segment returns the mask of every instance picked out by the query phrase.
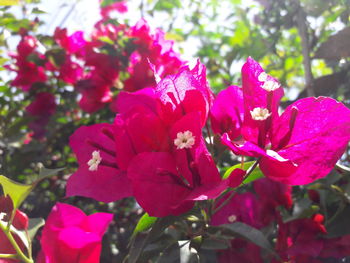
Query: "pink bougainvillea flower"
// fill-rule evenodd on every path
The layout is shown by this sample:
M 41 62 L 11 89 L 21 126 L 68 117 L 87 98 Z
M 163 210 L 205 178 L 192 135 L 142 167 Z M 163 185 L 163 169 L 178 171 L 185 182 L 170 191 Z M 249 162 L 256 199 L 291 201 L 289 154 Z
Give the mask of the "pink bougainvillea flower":
M 80 90 L 82 86 L 83 87 L 82 96 L 79 102 L 79 107 L 80 105 L 81 109 L 89 113 L 92 113 L 97 111 L 104 107 L 105 104 L 111 101 L 112 97 L 112 95 L 110 91 L 109 86 L 103 85 L 94 85 L 94 80 L 90 79 L 85 79 L 87 80 L 82 80 L 77 83 L 76 86 Z
M 311 258 L 309 259 L 316 258 L 320 255 L 324 245 L 324 240 L 322 235 L 326 234 L 326 230 L 323 224 L 324 217 L 320 214 L 316 214 L 311 218 L 306 218 L 294 220 L 287 223 L 279 222 L 278 235 L 276 246 L 276 250 L 279 254 L 282 260 L 287 261 L 291 259 L 296 261 L 291 262 L 300 262 L 295 259 Z M 302 262 L 308 262 L 306 261 L 299 261 Z
M 50 120 L 50 116 L 54 114 L 56 107 L 55 97 L 52 93 L 46 92 L 40 92 L 35 95 L 35 99 L 31 103 L 31 104 L 26 107 L 26 110 L 29 115 L 33 117 L 33 120 L 29 124 L 29 128 L 33 130 L 33 134 L 32 137 L 37 139 L 41 139 L 45 135 L 46 131 L 46 126 Z
M 96 46 L 100 46 L 104 43 L 99 39 L 106 37 L 110 39 L 111 40 L 116 42 L 120 35 L 125 35 L 126 33 L 127 26 L 123 24 L 115 25 L 110 23 L 106 23 L 102 20 L 95 24 L 93 32 L 91 34 L 91 41 L 88 45 Z
M 263 178 L 253 182 L 253 184 L 256 195 L 249 192 L 241 194 L 235 194 L 228 204 L 222 208 L 213 215 L 211 224 L 216 225 L 232 223 L 236 221 L 245 223 L 256 228 L 262 228 L 278 218 L 276 214 L 276 208 L 279 206 L 283 206 L 288 209 L 292 207 L 291 191 L 291 187 L 271 180 L 267 178 Z M 228 195 L 222 199 L 218 205 L 226 199 L 230 195 Z
M 243 96 L 242 89 L 236 86 L 231 86 L 226 89 L 219 92 L 211 108 L 210 113 L 211 126 L 214 132 L 214 133 L 221 134 L 227 133 L 232 140 L 236 138 L 241 135 L 241 130 L 243 119 L 244 112 L 243 103 Z
M 57 203 L 53 208 L 47 220 L 42 232 L 41 241 L 42 250 L 37 261 L 40 263 L 57 263 L 68 262 L 91 263 L 95 263 L 100 261 L 101 246 L 102 238 L 113 218 L 113 214 L 103 213 L 96 213 L 87 217 L 80 209 L 70 205 L 61 203 Z
M 256 228 L 260 228 L 263 227 L 262 222 L 261 208 L 262 204 L 254 194 L 249 192 L 241 194 L 235 194 L 228 204 L 218 211 L 212 216 L 211 224 L 214 225 L 229 224 L 235 222 L 242 222 Z M 229 194 L 220 201 L 218 205 L 219 205 L 227 199 Z
M 238 169 L 226 180 L 222 180 L 213 160 L 207 150 L 201 134 L 201 124 L 198 112 L 193 112 L 185 115 L 171 126 L 168 133 L 167 140 L 170 144 L 167 152 L 162 151 L 158 152 L 146 152 L 138 154 L 132 160 L 129 165 L 127 173 L 132 183 L 134 196 L 141 206 L 152 216 L 162 217 L 169 215 L 179 215 L 189 210 L 194 205 L 194 201 L 210 199 L 217 197 L 222 191 L 229 187 L 235 187 L 241 183 L 244 175 L 244 171 Z
M 206 148 L 201 132 L 202 126 L 208 112 L 211 92 L 207 86 L 206 79 L 203 81 L 202 71 L 196 70 L 193 75 L 186 67 L 176 75 L 170 75 L 158 83 L 157 87 L 144 89 L 134 93 L 121 92 L 116 103 L 116 110 L 121 113 L 115 118 L 117 149 L 117 160 L 118 166 L 127 169 L 127 174 L 132 183 L 133 193 L 140 205 L 151 215 L 157 216 L 178 215 L 190 209 L 193 205 L 195 200 L 203 200 L 216 197 L 229 186 L 233 187 L 239 185 L 245 172 L 238 170 L 232 174 L 228 180 L 222 180 L 214 163 Z M 171 191 L 175 194 L 165 194 Z M 204 87 L 199 83 L 205 83 Z
M 148 94 L 154 94 L 154 91 L 142 90 L 133 94 L 125 93 L 121 93 L 118 100 L 118 107 L 120 114 L 116 116 L 115 120 L 113 124 L 99 124 L 80 127 L 70 138 L 70 145 L 77 157 L 79 165 L 79 170 L 68 179 L 66 196 L 78 195 L 93 198 L 100 201 L 109 202 L 130 196 L 132 194 L 130 182 L 126 175 L 127 168 L 132 158 L 141 151 L 153 151 L 162 138 L 167 138 L 161 132 L 163 128 L 152 112 L 148 107 L 141 107 L 142 103 L 147 100 L 141 100 L 141 98 L 150 98 Z M 154 143 L 150 145 L 150 141 Z
M 330 238 L 326 236 L 327 232 L 325 226 L 323 225 L 324 221 L 324 216 L 320 214 L 316 214 L 309 218 L 297 219 L 284 224 L 280 219 L 278 230 L 278 236 L 276 244 L 276 251 L 283 262 L 302 263 L 314 262 L 319 263 L 324 262 L 324 259 L 331 258 L 333 259 L 338 258 L 338 259 L 346 257 L 350 255 L 350 244 L 349 246 L 350 234 L 335 238 Z M 280 261 L 272 261 L 275 262 L 282 262 Z
M 263 178 L 253 182 L 256 195 L 252 193 L 248 192 L 242 194 L 236 193 L 229 202 L 212 216 L 211 224 L 214 225 L 228 224 L 236 222 L 242 222 L 256 228 L 260 229 L 267 226 L 274 221 L 280 222 L 280 215 L 277 206 L 283 206 L 286 208 L 291 208 L 292 204 L 291 193 L 291 187 L 271 180 L 267 178 Z M 260 248 L 254 244 L 244 240 L 234 239 L 231 243 L 231 248 L 218 253 L 219 261 L 222 262 L 263 262 L 260 253 Z M 228 195 L 218 202 L 218 206 L 230 196 Z
M 112 99 L 112 94 L 110 90 L 110 86 L 102 76 L 94 73 L 88 74 L 91 76 L 84 79 L 79 80 L 75 85 L 76 90 L 81 93 L 82 96 L 79 102 L 79 106 L 85 111 L 89 113 L 95 112 L 104 107 L 106 103 L 110 102 Z
M 299 100 L 288 107 L 280 117 L 278 113 L 278 105 L 283 92 L 278 82 L 264 72 L 258 63 L 249 57 L 242 69 L 244 109 L 244 120 L 242 126 L 242 140 L 233 140 L 227 133 L 222 136 L 223 143 L 229 147 L 236 154 L 257 157 L 261 157 L 260 168 L 267 177 L 286 184 L 297 185 L 307 184 L 327 175 L 331 170 L 344 151 L 350 138 L 350 110 L 340 103 L 330 98 L 321 97 L 317 98 L 307 98 Z
M 111 102 L 112 98 L 112 94 L 110 89 L 114 84 L 118 77 L 119 73 L 119 63 L 117 58 L 104 54 L 95 52 L 91 47 L 85 49 L 85 66 L 92 69 L 89 72 L 85 73 L 82 79 L 78 80 L 75 84 L 75 87 L 79 93 L 80 92 L 82 96 L 79 102 L 79 106 L 86 112 L 92 113 L 104 107 L 107 103 Z
M 32 116 L 49 115 L 51 115 L 55 113 L 56 107 L 55 97 L 52 93 L 46 92 L 40 92 L 35 95 L 35 100 L 31 102 L 31 104 L 26 107 L 26 111 Z
M 250 242 L 240 239 L 235 239 L 230 242 L 231 248 L 226 250 L 220 251 L 218 254 L 218 262 L 221 263 L 264 263 L 263 259 L 261 255 L 261 248 L 256 245 Z
M 18 58 L 16 63 L 17 69 L 13 70 L 17 73 L 17 75 L 13 81 L 11 83 L 12 86 L 19 87 L 24 91 L 29 91 L 34 83 L 41 82 L 45 82 L 47 78 L 46 77 L 43 67 L 39 66 L 32 62 L 29 62 L 24 59 L 20 58 Z
M 16 210 L 12 225 L 12 227 L 19 231 L 26 231 L 28 227 L 28 219 L 27 215 L 20 211 Z M 8 209 L 9 207 L 8 203 L 5 197 L 1 196 L 0 199 L 0 224 L 7 224 L 10 217 L 9 214 L 13 209 Z M 7 238 L 3 232 L 4 231 L 0 231 L 0 254 L 16 254 L 16 252 L 12 245 Z M 26 242 L 27 244 L 26 238 L 23 234 L 22 238 L 16 234 L 12 233 L 14 238 L 16 242 L 19 246 L 23 253 L 26 253 Z M 11 263 L 20 262 L 19 260 L 5 259 L 0 258 L 0 263 Z
M 247 192 L 242 194 L 235 194 L 228 204 L 223 207 L 212 216 L 211 223 L 213 225 L 230 224 L 236 222 L 242 222 L 256 228 L 261 228 L 266 225 L 263 221 L 265 215 L 261 213 L 262 211 L 262 204 L 254 194 Z M 252 243 L 245 240 L 237 238 L 231 241 L 231 246 L 229 249 L 218 251 L 218 260 L 220 263 L 239 262 L 248 263 L 263 262 L 260 252 L 260 247 Z M 227 199 L 229 195 L 228 195 L 219 202 L 218 206 Z
M 62 29 L 58 27 L 55 30 L 54 34 L 54 38 L 57 44 L 58 44 L 69 54 L 75 54 L 79 56 L 83 55 L 84 53 L 84 47 L 85 47 L 87 43 L 85 39 L 84 38 L 84 32 L 82 31 L 77 31 L 72 34 L 72 35 L 68 36 L 66 28 Z
M 68 179 L 66 190 L 66 196 L 78 195 L 93 198 L 99 201 L 108 202 L 114 201 L 131 195 L 131 189 L 129 181 L 124 171 L 119 168 L 116 163 L 116 142 L 114 136 L 114 126 L 110 124 L 97 124 L 90 126 L 81 126 L 70 138 L 70 145 L 77 157 L 79 165 L 79 169 Z
M 267 225 L 272 222 L 278 220 L 279 216 L 279 211 L 276 209 L 280 206 L 282 206 L 286 209 L 291 209 L 293 204 L 292 195 L 292 187 L 272 180 L 268 178 L 261 178 L 261 179 L 254 181 L 253 184 L 254 189 L 259 198 L 259 202 L 261 203 L 261 209 L 260 213 L 263 215 L 260 220 L 261 220 L 262 224 Z
M 130 180 L 133 194 L 141 206 L 152 216 L 158 216 L 177 215 L 190 209 L 196 200 L 203 200 L 215 198 L 228 187 L 235 187 L 240 184 L 245 173 L 238 168 L 227 180 L 222 180 L 212 158 L 207 150 L 201 132 L 202 127 L 208 113 L 212 94 L 203 76 L 204 70 L 198 66 L 194 71 L 184 68 L 176 75 L 170 75 L 158 83 L 157 87 L 144 89 L 133 93 L 121 92 L 115 104 L 115 110 L 120 113 L 116 116 L 113 125 L 101 124 L 78 129 L 71 139 L 71 145 L 78 158 L 80 169 L 68 180 L 67 195 L 77 194 L 92 197 L 98 200 L 111 201 L 125 196 L 114 196 L 102 186 L 109 183 L 114 190 L 123 187 L 130 193 L 130 188 L 126 188 L 121 182 L 111 183 L 111 177 L 117 180 L 124 179 L 123 183 L 129 186 L 128 179 Z M 95 171 L 96 179 L 100 182 L 92 183 L 88 179 L 87 184 L 81 183 L 92 174 L 88 169 Z M 109 166 L 110 172 L 99 171 L 99 166 Z M 85 143 L 87 136 L 89 140 L 97 142 L 87 147 Z M 127 176 L 115 177 L 118 172 L 122 175 L 126 172 Z M 93 153 L 99 149 L 101 153 Z M 103 178 L 107 174 L 110 178 Z M 105 157 L 101 155 L 104 151 Z
M 321 252 L 321 256 L 324 258 L 330 258 L 328 257 L 334 258 L 338 258 L 338 259 L 342 258 L 347 257 L 350 255 L 350 235 L 345 235 L 337 238 L 325 239 L 323 248 Z
M 36 38 L 32 36 L 26 35 L 24 36 L 23 36 L 17 47 L 17 51 L 19 56 L 23 58 L 27 57 L 28 56 L 35 51 L 35 50 L 37 46 L 37 42 L 38 42 Z
M 130 65 L 128 71 L 130 73 L 130 77 L 125 81 L 124 88 L 127 91 L 135 91 L 147 87 L 153 87 L 157 85 L 151 68 L 149 62 L 154 66 L 153 71 L 162 78 L 170 74 L 175 74 L 184 63 L 181 59 L 179 54 L 173 50 L 173 41 L 163 39 L 165 34 L 165 33 L 158 28 L 153 34 L 146 20 L 142 19 L 137 22 L 135 26 L 131 27 L 129 33 L 130 37 L 134 38 L 134 43 L 136 46 L 136 50 L 130 55 Z
M 128 11 L 127 2 L 125 1 L 119 1 L 121 2 L 116 2 L 101 8 L 100 12 L 102 17 L 105 19 L 109 19 L 110 15 L 111 12 L 115 11 L 121 13 L 125 13 Z
M 25 91 L 29 91 L 34 83 L 46 81 L 46 76 L 44 70 L 44 68 L 31 61 L 27 58 L 31 55 L 39 60 L 43 59 L 43 55 L 35 51 L 37 47 L 37 39 L 31 36 L 25 35 L 20 41 L 17 47 L 17 54 L 10 54 L 10 56 L 16 60 L 15 65 L 5 65 L 5 69 L 6 68 L 17 73 L 16 77 L 11 83 L 12 86 L 18 87 Z
M 83 72 L 83 68 L 77 63 L 72 61 L 71 57 L 68 55 L 66 55 L 65 60 L 65 61 L 61 66 L 60 64 L 59 73 L 59 78 L 63 80 L 65 82 L 69 84 L 74 84 L 79 80 L 82 78 Z
M 156 95 L 160 100 L 162 108 L 160 114 L 161 118 L 166 122 L 173 122 L 181 118 L 185 114 L 192 112 L 200 112 L 200 119 L 201 127 L 203 127 L 207 119 L 210 107 L 213 100 L 213 94 L 206 82 L 205 74 L 205 68 L 200 71 L 197 69 L 202 66 L 198 60 L 196 67 L 192 70 L 189 70 L 187 66 L 180 69 L 178 74 L 169 76 L 161 80 L 155 88 Z

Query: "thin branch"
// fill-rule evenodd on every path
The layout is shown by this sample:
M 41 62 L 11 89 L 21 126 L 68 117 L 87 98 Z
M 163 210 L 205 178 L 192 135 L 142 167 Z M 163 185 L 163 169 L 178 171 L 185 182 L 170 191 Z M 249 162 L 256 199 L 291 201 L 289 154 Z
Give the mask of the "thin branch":
M 17 259 L 17 255 L 15 254 L 0 254 L 0 259 Z
M 307 95 L 310 97 L 316 96 L 315 95 L 313 84 L 313 80 L 314 80 L 311 67 L 310 49 L 309 42 L 309 38 L 306 18 L 306 14 L 301 5 L 299 0 L 292 0 L 296 3 L 297 7 L 297 14 L 296 12 L 297 23 L 299 34 L 301 39 L 302 49 L 303 62 L 304 66 L 304 71 L 306 86 Z

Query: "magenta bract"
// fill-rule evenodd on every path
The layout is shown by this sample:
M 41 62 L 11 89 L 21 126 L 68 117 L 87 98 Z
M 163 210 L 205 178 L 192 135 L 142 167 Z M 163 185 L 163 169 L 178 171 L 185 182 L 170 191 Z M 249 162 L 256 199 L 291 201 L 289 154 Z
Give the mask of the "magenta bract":
M 242 138 L 230 138 L 229 133 L 224 134 L 222 138 L 223 143 L 231 149 L 235 154 L 260 157 L 260 168 L 267 177 L 286 184 L 297 185 L 307 184 L 325 176 L 329 173 L 343 153 L 350 138 L 350 110 L 340 103 L 330 98 L 323 97 L 302 99 L 289 106 L 280 117 L 278 113 L 278 105 L 283 92 L 278 82 L 263 71 L 258 63 L 249 58 L 242 69 L 243 88 L 244 120 L 242 124 Z M 239 106 L 229 112 L 234 116 L 234 112 L 239 110 Z
M 129 181 L 125 174 L 125 171 L 121 170 L 116 164 L 115 142 L 113 132 L 113 126 L 109 124 L 98 124 L 87 127 L 85 126 L 80 127 L 70 138 L 70 145 L 78 158 L 79 168 L 68 180 L 66 191 L 66 196 L 78 195 L 93 198 L 100 201 L 109 202 L 117 200 L 131 195 L 131 190 Z
M 70 205 L 61 203 L 57 203 L 53 208 L 47 220 L 43 230 L 41 239 L 42 251 L 40 256 L 39 254 L 38 262 L 43 263 L 55 263 L 70 262 L 91 263 L 95 263 L 100 261 L 101 246 L 102 238 L 113 218 L 113 214 L 99 213 L 87 216 L 79 209 Z
M 243 96 L 242 89 L 236 86 L 231 86 L 226 89 L 219 92 L 217 96 L 211 109 L 210 114 L 211 126 L 214 132 L 214 133 L 221 134 L 227 133 L 230 139 L 234 140 L 241 135 L 241 129 L 244 116 L 243 100 Z

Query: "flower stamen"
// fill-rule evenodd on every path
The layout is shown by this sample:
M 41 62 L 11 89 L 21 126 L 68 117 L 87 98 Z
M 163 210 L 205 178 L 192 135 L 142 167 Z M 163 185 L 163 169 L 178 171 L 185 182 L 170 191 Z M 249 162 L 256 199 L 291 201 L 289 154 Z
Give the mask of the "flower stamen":
M 192 147 L 195 143 L 195 136 L 193 136 L 192 132 L 188 130 L 184 132 L 178 132 L 177 134 L 177 138 L 173 140 L 176 147 L 177 145 L 177 149 L 192 148 Z
M 98 167 L 102 160 L 102 157 L 100 155 L 100 151 L 93 151 L 92 153 L 92 157 L 87 163 L 89 167 L 89 171 L 97 171 Z
M 258 77 L 258 80 L 261 82 L 265 82 L 267 80 L 268 74 L 264 72 L 261 72 Z
M 277 81 L 273 80 L 268 80 L 269 76 L 267 73 L 263 72 L 261 72 L 258 77 L 258 80 L 261 82 L 263 82 L 263 85 L 261 87 L 267 91 L 273 91 L 279 88 L 280 86 L 280 85 Z
M 269 81 L 265 81 L 262 87 L 264 89 L 267 91 L 273 91 L 279 88 L 280 86 L 280 84 L 275 81 L 271 80 L 267 80 Z
M 231 223 L 235 222 L 237 220 L 237 216 L 233 214 L 228 217 L 228 221 Z
M 268 109 L 264 108 L 256 107 L 258 108 L 254 108 L 253 111 L 250 111 L 252 119 L 255 120 L 260 120 L 258 121 L 266 120 L 271 114 Z

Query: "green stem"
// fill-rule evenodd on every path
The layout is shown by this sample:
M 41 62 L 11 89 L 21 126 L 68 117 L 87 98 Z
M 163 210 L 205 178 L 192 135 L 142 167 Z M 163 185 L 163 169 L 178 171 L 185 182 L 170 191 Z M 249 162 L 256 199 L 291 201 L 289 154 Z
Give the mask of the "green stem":
M 259 163 L 259 162 L 261 158 L 261 157 L 257 159 L 252 166 L 251 165 L 247 171 L 246 176 L 245 174 L 245 179 L 252 173 Z
M 214 214 L 218 211 L 223 207 L 232 199 L 236 192 L 233 191 L 229 197 L 225 200 L 216 208 L 214 208 L 214 210 L 212 214 Z M 259 162 L 261 158 L 258 158 L 254 163 L 252 166 L 250 166 L 244 178 L 245 179 L 252 173 L 259 163 Z
M 17 259 L 17 255 L 15 254 L 0 254 L 0 258 L 5 259 Z
M 0 228 L 4 233 L 7 238 L 15 250 L 17 254 L 18 255 L 14 255 L 23 262 L 26 263 L 34 263 L 33 259 L 27 257 L 20 248 L 12 235 L 11 231 L 7 231 L 6 225 L 5 227 L 0 221 Z

